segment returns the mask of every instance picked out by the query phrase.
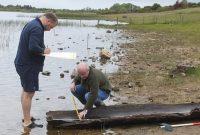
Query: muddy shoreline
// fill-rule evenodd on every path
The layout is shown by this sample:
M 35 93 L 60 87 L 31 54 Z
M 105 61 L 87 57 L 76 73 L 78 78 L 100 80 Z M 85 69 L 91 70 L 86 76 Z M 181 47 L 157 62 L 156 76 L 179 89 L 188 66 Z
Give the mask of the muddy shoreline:
M 140 104 L 155 103 L 165 103 L 169 104 L 180 103 L 200 103 L 200 90 L 199 79 L 191 77 L 186 74 L 179 74 L 173 78 L 170 77 L 170 72 L 175 69 L 178 64 L 190 64 L 197 67 L 200 62 L 198 58 L 198 61 L 194 56 L 199 53 L 200 47 L 198 47 L 186 44 L 183 40 L 177 38 L 180 37 L 171 37 L 168 33 L 164 33 L 131 31 L 126 31 L 125 33 L 134 38 L 135 42 L 130 43 L 121 45 L 120 48 L 124 53 L 122 56 L 121 61 L 118 63 L 119 67 L 119 71 L 109 76 L 110 81 L 114 88 L 114 92 L 123 97 L 128 97 L 120 100 L 121 102 L 134 103 Z
M 171 70 L 175 69 L 178 64 L 190 64 L 193 66 L 197 67 L 199 63 L 198 53 L 200 49 L 200 47 L 197 46 L 188 41 L 183 39 L 178 35 L 175 37 L 167 33 L 165 33 L 134 31 L 130 31 L 125 31 L 125 35 L 126 34 L 131 37 L 134 37 L 135 42 L 124 44 L 120 46 L 120 50 L 124 51 L 123 55 L 120 62 L 118 63 L 119 67 L 119 71 L 109 76 L 110 81 L 113 86 L 113 93 L 114 95 L 113 100 L 117 102 L 117 104 L 143 104 L 162 103 L 166 104 L 191 103 L 200 103 L 200 81 L 198 78 L 192 77 L 186 74 L 179 73 L 173 78 L 170 77 Z M 177 135 L 187 135 L 189 134 L 194 135 L 198 135 L 200 130 L 199 126 L 185 127 L 177 128 L 171 133 L 165 131 L 160 129 L 158 125 L 138 125 L 140 126 L 122 127 L 126 130 L 122 130 L 119 128 L 114 128 L 114 131 L 120 134 L 133 135 L 133 134 L 142 135 L 146 134 L 151 135 L 157 135 L 161 134 L 166 135 L 170 134 Z

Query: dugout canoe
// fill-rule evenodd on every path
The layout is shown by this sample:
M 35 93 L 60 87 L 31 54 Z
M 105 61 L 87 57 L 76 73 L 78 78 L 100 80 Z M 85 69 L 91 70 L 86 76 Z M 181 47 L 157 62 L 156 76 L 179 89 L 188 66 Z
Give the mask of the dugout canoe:
M 86 119 L 80 120 L 78 118 L 75 110 L 66 111 L 60 110 L 62 111 L 51 111 L 47 112 L 47 117 L 48 127 L 53 128 L 89 128 L 107 126 L 112 126 L 132 124 L 142 124 L 152 123 L 171 122 L 175 121 L 192 120 L 200 120 L 200 103 L 190 103 L 186 104 L 126 104 L 122 105 L 104 106 L 98 108 L 94 108 L 87 114 Z

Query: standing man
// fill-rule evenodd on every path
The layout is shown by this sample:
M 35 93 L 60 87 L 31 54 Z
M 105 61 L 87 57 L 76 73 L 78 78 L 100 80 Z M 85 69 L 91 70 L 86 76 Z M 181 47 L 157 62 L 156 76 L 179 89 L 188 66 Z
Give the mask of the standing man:
M 38 125 L 34 123 L 34 119 L 30 114 L 32 101 L 32 97 L 34 96 L 35 91 L 39 91 L 39 74 L 43 69 L 44 62 L 45 56 L 44 58 L 43 54 L 49 54 L 51 50 L 49 49 L 51 48 L 46 48 L 44 44 L 44 31 L 49 31 L 53 28 L 58 24 L 58 20 L 55 14 L 51 13 L 46 13 L 35 19 L 26 24 L 23 29 L 21 33 L 18 49 L 16 57 L 14 62 L 15 64 L 16 70 L 18 74 L 20 77 L 21 84 L 23 89 L 22 91 L 21 98 L 21 102 L 23 114 L 23 125 L 24 127 L 33 128 L 37 126 Z
M 78 74 L 74 79 L 70 87 L 70 89 L 73 95 L 77 97 L 81 103 L 85 105 L 83 111 L 79 113 L 79 118 L 84 118 L 88 111 L 88 110 L 92 108 L 94 103 L 96 107 L 105 105 L 103 101 L 109 97 L 111 89 L 111 86 L 108 79 L 107 78 L 100 70 L 90 67 L 85 63 L 81 62 L 83 63 L 78 64 L 76 69 Z

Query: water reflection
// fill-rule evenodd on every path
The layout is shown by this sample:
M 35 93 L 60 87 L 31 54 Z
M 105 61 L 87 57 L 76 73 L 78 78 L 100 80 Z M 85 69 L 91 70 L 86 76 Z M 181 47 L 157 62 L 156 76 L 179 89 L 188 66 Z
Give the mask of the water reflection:
M 22 131 L 21 135 L 30 135 L 31 131 L 31 128 L 25 127 L 23 127 L 23 131 Z

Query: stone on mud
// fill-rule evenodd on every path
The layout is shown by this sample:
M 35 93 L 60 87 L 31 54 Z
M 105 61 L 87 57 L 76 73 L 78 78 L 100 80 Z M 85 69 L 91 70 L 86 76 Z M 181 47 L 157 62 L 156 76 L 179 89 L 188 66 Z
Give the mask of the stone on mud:
M 49 76 L 50 76 L 51 72 L 47 71 L 43 71 L 42 74 L 42 75 Z

